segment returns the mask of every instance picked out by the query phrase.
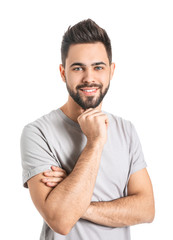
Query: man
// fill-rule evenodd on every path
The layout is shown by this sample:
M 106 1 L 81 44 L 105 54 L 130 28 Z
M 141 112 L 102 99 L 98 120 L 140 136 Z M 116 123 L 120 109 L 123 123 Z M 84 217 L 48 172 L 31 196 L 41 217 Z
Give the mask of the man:
M 25 126 L 21 138 L 21 150 L 23 170 L 23 180 L 24 186 L 29 188 L 32 199 L 36 207 L 44 219 L 44 223 L 40 239 L 57 240 L 61 239 L 86 240 L 109 239 L 126 240 L 130 239 L 130 233 L 129 226 L 136 224 L 152 222 L 154 217 L 154 202 L 152 186 L 147 171 L 140 143 L 134 127 L 130 122 L 101 110 L 103 99 L 107 92 L 116 66 L 112 61 L 111 42 L 105 31 L 94 22 L 89 19 L 77 24 L 67 30 L 63 37 L 61 50 L 62 60 L 60 67 L 60 73 L 69 93 L 68 101 L 61 107 Z

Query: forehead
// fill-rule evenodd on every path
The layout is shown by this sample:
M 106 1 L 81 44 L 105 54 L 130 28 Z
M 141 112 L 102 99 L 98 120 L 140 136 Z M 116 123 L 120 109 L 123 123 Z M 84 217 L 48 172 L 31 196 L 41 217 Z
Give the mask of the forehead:
M 87 64 L 85 65 L 90 64 L 94 62 L 104 62 L 109 63 L 109 61 L 106 50 L 104 44 L 103 44 L 99 42 L 95 43 L 91 43 L 75 44 L 70 46 L 66 60 L 66 64 L 69 65 L 70 65 L 74 62 L 81 62 Z

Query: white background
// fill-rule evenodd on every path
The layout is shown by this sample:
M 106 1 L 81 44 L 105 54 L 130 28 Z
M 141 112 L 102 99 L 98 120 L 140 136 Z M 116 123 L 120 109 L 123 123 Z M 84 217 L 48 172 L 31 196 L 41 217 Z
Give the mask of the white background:
M 20 136 L 24 125 L 51 111 L 63 105 L 67 99 L 67 93 L 65 85 L 61 80 L 58 68 L 60 61 L 60 48 L 62 36 L 68 26 L 74 24 L 83 19 L 91 18 L 102 27 L 106 29 L 112 41 L 113 53 L 113 60 L 116 64 L 115 74 L 109 91 L 104 101 L 103 110 L 107 111 L 131 121 L 135 126 L 141 141 L 150 176 L 153 184 L 156 204 L 156 215 L 153 224 L 144 224 L 131 227 L 132 240 L 155 239 L 172 239 L 173 196 L 172 191 L 172 167 L 173 155 L 172 151 L 173 121 L 172 107 L 173 99 L 172 95 L 173 67 L 173 13 L 172 1 L 165 0 L 159 1 L 150 0 L 104 1 L 91 0 L 86 1 L 30 0 L 10 0 L 5 0 L 0 2 L 0 87 L 0 104 L 1 122 L 0 126 L 1 166 L 1 188 L 0 207 L 1 235 L 5 239 L 31 240 L 39 239 L 42 223 L 42 219 L 32 203 L 28 190 L 22 187 L 22 172 L 20 154 Z

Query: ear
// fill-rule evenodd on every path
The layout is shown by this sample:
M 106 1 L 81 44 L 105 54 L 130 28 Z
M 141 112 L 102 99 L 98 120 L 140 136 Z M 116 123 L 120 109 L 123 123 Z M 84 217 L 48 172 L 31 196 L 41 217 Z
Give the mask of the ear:
M 115 69 L 115 65 L 116 67 L 115 63 L 111 63 L 111 68 L 110 81 L 113 77 L 114 71 Z
M 60 64 L 59 67 L 61 77 L 64 82 L 66 82 L 65 77 L 65 70 L 62 64 Z

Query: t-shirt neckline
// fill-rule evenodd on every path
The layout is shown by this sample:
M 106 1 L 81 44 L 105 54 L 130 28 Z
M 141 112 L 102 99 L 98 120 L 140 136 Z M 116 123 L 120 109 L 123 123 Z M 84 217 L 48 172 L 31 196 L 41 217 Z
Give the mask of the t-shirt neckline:
M 63 120 L 67 122 L 71 125 L 81 130 L 80 125 L 79 124 L 68 117 L 67 118 L 67 114 L 66 116 L 63 111 L 59 108 L 57 110 L 58 114 L 62 117 Z
M 82 131 L 79 124 L 71 119 L 66 115 L 64 113 L 59 107 L 57 110 L 57 114 L 61 116 L 62 119 L 72 126 L 73 126 L 81 131 Z M 102 112 L 108 115 L 109 120 L 110 120 L 109 115 L 106 111 L 102 110 Z

